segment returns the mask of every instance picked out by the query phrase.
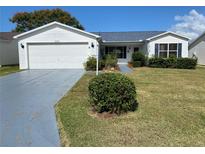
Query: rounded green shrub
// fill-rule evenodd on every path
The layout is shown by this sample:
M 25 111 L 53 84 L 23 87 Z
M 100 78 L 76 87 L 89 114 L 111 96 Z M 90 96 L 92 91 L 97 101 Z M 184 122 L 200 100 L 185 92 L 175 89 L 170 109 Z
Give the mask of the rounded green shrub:
M 133 111 L 135 111 L 137 107 L 136 94 L 136 89 L 134 84 L 129 78 L 124 75 L 116 73 L 105 73 L 97 76 L 90 81 L 88 89 L 89 89 L 89 99 L 92 106 L 97 112 L 107 112 L 119 114 L 122 112 Z
M 146 62 L 146 59 L 145 55 L 141 52 L 134 52 L 132 55 L 132 62 L 135 63 L 136 61 L 140 61 L 141 62 L 141 66 L 145 66 Z M 134 64 L 133 66 L 135 67 Z M 135 66 L 138 67 L 140 66 Z

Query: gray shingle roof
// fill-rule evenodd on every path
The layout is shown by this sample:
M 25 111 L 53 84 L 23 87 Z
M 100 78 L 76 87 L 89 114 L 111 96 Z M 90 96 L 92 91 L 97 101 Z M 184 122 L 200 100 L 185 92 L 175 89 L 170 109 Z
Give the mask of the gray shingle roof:
M 13 40 L 13 36 L 20 34 L 19 32 L 0 32 L 0 39 L 3 40 Z
M 167 31 L 132 31 L 128 32 L 91 32 L 91 33 L 101 36 L 103 41 L 120 41 L 118 42 L 123 41 L 134 41 L 145 40 L 149 38 L 160 34 L 165 32 Z
M 133 41 L 146 40 L 146 39 L 160 34 L 165 32 L 167 31 L 130 31 L 128 32 L 90 32 L 92 33 L 101 36 L 103 41 Z M 0 39 L 3 40 L 11 40 L 14 38 L 12 37 L 21 33 L 15 32 L 0 32 Z

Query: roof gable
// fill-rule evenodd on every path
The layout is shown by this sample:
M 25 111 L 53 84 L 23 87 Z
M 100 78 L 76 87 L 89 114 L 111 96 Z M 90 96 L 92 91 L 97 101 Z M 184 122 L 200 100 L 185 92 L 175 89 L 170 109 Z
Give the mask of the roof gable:
M 59 26 L 69 30 L 77 32 L 83 34 L 93 37 L 98 38 L 100 38 L 100 36 L 84 31 L 70 26 L 54 21 L 55 22 L 52 22 L 48 24 L 42 26 L 26 32 L 20 34 L 13 37 L 13 38 L 17 39 L 15 38 L 25 37 L 30 34 L 30 35 L 34 33 L 34 32 L 43 31 L 41 30 L 46 29 L 52 26 Z
M 188 40 L 189 40 L 191 39 L 187 37 L 173 32 L 169 31 L 162 33 L 158 35 L 145 39 L 149 41 L 155 39 L 156 39 L 160 37 L 166 36 L 167 35 L 171 35 L 182 38 Z

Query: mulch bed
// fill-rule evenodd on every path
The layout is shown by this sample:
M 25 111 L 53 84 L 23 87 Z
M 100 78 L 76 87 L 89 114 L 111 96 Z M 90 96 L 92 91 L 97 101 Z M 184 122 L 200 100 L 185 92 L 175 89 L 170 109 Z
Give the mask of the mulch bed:
M 128 62 L 128 66 L 129 68 L 133 68 L 133 66 L 131 62 Z
M 88 116 L 89 115 L 92 117 L 94 117 L 98 119 L 111 119 L 118 116 L 117 114 L 113 113 L 105 112 L 99 113 L 93 110 L 92 110 L 88 112 Z

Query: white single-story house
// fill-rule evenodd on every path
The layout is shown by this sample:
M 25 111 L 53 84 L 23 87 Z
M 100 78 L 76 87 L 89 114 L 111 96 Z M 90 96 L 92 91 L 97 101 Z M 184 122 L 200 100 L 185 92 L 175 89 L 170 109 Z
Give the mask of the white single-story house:
M 196 56 L 198 59 L 198 64 L 205 65 L 205 33 L 204 33 L 201 35 L 192 42 L 190 43 L 189 48 L 189 57 L 191 57 Z
M 133 52 L 143 52 L 149 57 L 168 57 L 172 56 L 181 57 L 188 57 L 188 42 L 189 38 L 172 32 L 158 31 L 150 31 L 128 32 L 88 32 L 80 30 L 58 22 L 53 22 L 48 24 L 24 33 L 14 36 L 15 39 L 18 39 L 18 45 L 19 59 L 20 69 L 53 69 L 76 68 L 83 68 L 86 61 L 89 56 L 95 56 L 99 58 L 106 54 L 112 53 L 116 53 L 118 58 L 118 63 L 127 63 L 131 60 L 131 56 Z
M 19 33 L 13 32 L 0 32 L 0 67 L 6 65 L 14 65 L 19 64 L 18 51 L 18 49 L 17 40 L 13 39 L 13 36 L 17 35 Z

